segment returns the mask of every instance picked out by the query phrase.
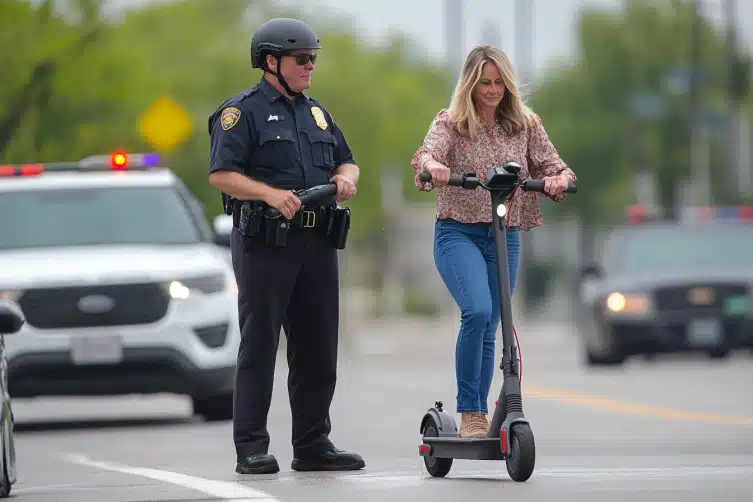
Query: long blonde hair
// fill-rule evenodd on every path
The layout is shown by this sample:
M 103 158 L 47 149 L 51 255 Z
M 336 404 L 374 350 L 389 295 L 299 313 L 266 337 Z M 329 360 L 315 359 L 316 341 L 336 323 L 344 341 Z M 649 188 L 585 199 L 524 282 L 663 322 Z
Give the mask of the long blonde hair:
M 481 45 L 474 48 L 467 57 L 453 94 L 448 110 L 449 116 L 459 133 L 466 137 L 475 138 L 476 134 L 483 126 L 474 106 L 473 97 L 473 91 L 480 78 L 484 63 L 490 63 L 496 65 L 503 79 L 505 88 L 504 96 L 497 108 L 497 118 L 506 132 L 512 135 L 518 134 L 531 125 L 533 113 L 524 102 L 520 93 L 512 65 L 504 52 L 494 47 L 486 45 Z

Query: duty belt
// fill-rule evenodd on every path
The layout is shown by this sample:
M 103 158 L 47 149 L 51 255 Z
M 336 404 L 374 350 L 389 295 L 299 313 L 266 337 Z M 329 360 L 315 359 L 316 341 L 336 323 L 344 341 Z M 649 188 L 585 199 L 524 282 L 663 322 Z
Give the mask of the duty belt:
M 302 228 L 316 228 L 322 226 L 325 222 L 325 210 L 322 208 L 300 210 L 294 215 L 291 221 L 291 226 L 294 226 Z

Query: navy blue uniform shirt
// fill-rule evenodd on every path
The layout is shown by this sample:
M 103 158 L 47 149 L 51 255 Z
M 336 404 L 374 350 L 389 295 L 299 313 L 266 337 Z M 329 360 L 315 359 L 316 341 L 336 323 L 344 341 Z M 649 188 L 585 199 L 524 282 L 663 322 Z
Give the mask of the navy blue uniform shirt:
M 209 171 L 226 170 L 237 172 L 276 188 L 297 190 L 328 183 L 334 169 L 344 163 L 354 163 L 353 155 L 342 132 L 322 105 L 309 96 L 301 95 L 292 100 L 285 97 L 265 79 L 261 78 L 259 83 L 225 101 L 209 118 L 208 125 L 211 139 Z

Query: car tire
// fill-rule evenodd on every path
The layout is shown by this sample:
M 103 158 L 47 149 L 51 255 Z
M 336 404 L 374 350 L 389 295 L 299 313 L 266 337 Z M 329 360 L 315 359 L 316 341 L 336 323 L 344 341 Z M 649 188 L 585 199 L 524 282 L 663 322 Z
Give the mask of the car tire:
M 233 420 L 233 393 L 227 393 L 205 398 L 193 398 L 193 410 L 195 414 L 203 416 L 206 421 L 213 422 Z
M 602 316 L 598 313 L 594 313 L 591 317 L 586 317 L 580 328 L 583 335 L 583 341 L 582 345 L 583 355 L 583 360 L 587 366 L 612 366 L 622 364 L 626 359 L 626 354 L 624 354 L 619 340 L 615 340 L 604 323 Z
M 596 354 L 590 349 L 586 349 L 586 357 L 585 357 L 587 365 L 592 366 L 615 366 L 623 364 L 626 359 L 625 355 L 618 351 L 612 351 L 602 354 Z
M 4 421 L 0 423 L 0 436 L 2 444 L 2 450 L 0 453 L 3 456 L 2 461 L 2 478 L 0 481 L 0 498 L 6 498 L 10 495 L 12 486 L 9 478 L 8 469 L 9 456 L 7 453 L 7 449 L 11 447 L 7 442 L 7 436 L 6 431 L 7 425 Z
M 708 351 L 707 356 L 711 359 L 718 360 L 727 358 L 730 352 L 728 348 L 716 348 Z

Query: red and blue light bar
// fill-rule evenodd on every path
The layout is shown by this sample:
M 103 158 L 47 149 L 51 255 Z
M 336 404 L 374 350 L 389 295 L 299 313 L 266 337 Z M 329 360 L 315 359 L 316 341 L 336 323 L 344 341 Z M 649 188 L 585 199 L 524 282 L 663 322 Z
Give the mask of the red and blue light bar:
M 0 165 L 0 177 L 23 176 L 36 176 L 48 172 L 83 171 L 113 171 L 146 170 L 159 165 L 160 159 L 159 155 L 155 153 L 128 153 L 124 151 L 117 151 L 108 155 L 96 155 L 87 157 L 77 162 L 64 162 L 9 165 Z
M 640 205 L 632 205 L 627 207 L 626 212 L 626 219 L 629 224 L 638 224 L 661 219 L 661 213 L 656 207 L 639 204 Z
M 707 206 L 700 206 L 686 207 L 681 209 L 679 218 L 676 220 L 688 222 L 735 221 L 740 221 L 753 223 L 753 205 L 742 205 L 740 206 L 721 207 Z M 644 205 L 632 205 L 627 208 L 626 214 L 627 224 L 639 224 L 654 221 L 659 221 L 669 219 L 657 208 Z
M 749 222 L 753 222 L 753 206 L 741 205 L 742 206 L 718 207 L 701 206 L 687 209 L 683 217 L 690 221 L 698 221 L 696 222 L 727 220 L 725 221 L 735 220 Z

